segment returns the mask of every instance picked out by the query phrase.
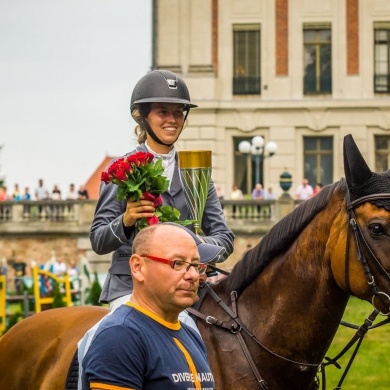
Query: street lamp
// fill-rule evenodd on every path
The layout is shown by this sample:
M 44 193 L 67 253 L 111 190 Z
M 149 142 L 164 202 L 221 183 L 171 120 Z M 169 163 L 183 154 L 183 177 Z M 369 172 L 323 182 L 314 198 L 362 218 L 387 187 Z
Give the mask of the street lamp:
M 252 159 L 255 161 L 256 167 L 255 175 L 256 179 L 256 184 L 260 183 L 264 185 L 260 180 L 260 165 L 265 158 L 272 157 L 276 153 L 277 149 L 277 145 L 275 141 L 270 141 L 265 144 L 264 138 L 261 136 L 256 136 L 252 138 L 251 142 L 247 141 L 241 141 L 238 146 L 239 152 L 249 157 L 251 155 Z

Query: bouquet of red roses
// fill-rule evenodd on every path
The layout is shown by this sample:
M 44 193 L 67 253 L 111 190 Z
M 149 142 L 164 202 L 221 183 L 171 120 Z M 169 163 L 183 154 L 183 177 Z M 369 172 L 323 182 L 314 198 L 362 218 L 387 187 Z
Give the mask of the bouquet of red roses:
M 164 171 L 161 158 L 153 163 L 153 154 L 146 152 L 139 152 L 129 156 L 115 160 L 101 175 L 101 180 L 107 184 L 112 183 L 118 186 L 117 200 L 128 200 L 136 202 L 142 198 L 148 200 L 153 201 L 155 209 L 154 216 L 150 218 L 144 218 L 137 221 L 137 225 L 139 230 L 147 226 L 161 222 L 173 222 L 185 225 L 192 223 L 192 221 L 180 221 L 180 211 L 168 205 L 164 206 L 161 194 L 167 191 L 169 184 L 169 180 L 163 175 Z

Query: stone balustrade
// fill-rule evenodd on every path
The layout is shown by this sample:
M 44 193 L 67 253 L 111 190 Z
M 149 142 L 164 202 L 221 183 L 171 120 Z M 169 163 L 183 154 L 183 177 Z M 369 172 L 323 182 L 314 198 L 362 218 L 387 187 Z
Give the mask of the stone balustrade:
M 42 231 L 52 232 L 71 231 L 88 233 L 93 217 L 96 205 L 96 201 L 88 200 L 60 201 L 49 200 L 45 201 L 10 201 L 0 202 L 0 233 L 9 234 L 20 232 L 28 233 Z
M 79 226 L 85 225 L 89 227 L 92 220 L 96 205 L 96 201 L 92 200 L 66 200 L 62 201 L 48 200 L 46 201 L 12 201 L 0 202 L 0 231 L 2 226 L 20 224 L 26 227 L 26 222 L 36 224 L 48 223 L 52 227 L 54 223 L 64 227 L 67 223 Z M 283 199 L 283 197 L 277 200 L 222 200 L 221 203 L 224 210 L 226 221 L 236 220 L 274 222 L 278 220 L 291 211 L 297 202 L 288 197 Z
M 40 229 L 47 230 L 83 230 L 88 233 L 92 221 L 97 201 L 91 200 L 57 201 L 51 200 L 46 201 L 10 201 L 0 202 L 0 232 L 25 231 Z M 282 197 L 277 200 L 222 200 L 221 202 L 227 222 L 233 226 L 247 226 L 253 223 L 259 227 L 263 223 L 268 227 L 279 220 L 294 208 L 297 202 L 288 197 Z
M 26 259 L 30 258 L 46 260 L 50 255 L 50 251 L 54 249 L 59 253 L 64 253 L 66 257 L 73 258 L 77 255 L 77 249 L 85 249 L 89 261 L 94 264 L 94 269 L 107 270 L 110 262 L 110 254 L 98 255 L 93 252 L 88 237 L 96 205 L 96 200 L 55 201 L 12 201 L 0 202 L 0 255 L 9 258 L 13 252 L 23 254 Z M 228 226 L 232 229 L 236 236 L 234 252 L 225 264 L 229 268 L 237 261 L 249 245 L 254 246 L 268 232 L 271 227 L 294 208 L 298 202 L 287 196 L 274 200 L 243 200 L 239 201 L 223 200 L 221 202 Z

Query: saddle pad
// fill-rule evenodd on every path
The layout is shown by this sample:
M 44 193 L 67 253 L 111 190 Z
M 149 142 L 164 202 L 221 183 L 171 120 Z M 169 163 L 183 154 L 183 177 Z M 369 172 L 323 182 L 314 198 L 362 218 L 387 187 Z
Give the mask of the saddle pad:
M 65 385 L 65 390 L 77 390 L 78 386 L 79 365 L 78 358 L 78 349 L 76 349 L 75 353 L 71 361 L 71 363 L 68 372 Z

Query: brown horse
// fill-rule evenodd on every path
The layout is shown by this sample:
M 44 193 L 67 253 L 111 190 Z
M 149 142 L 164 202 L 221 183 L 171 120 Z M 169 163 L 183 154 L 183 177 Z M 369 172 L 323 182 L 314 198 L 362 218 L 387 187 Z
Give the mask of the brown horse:
M 39 390 L 64 390 L 69 365 L 77 347 L 77 343 L 85 332 L 100 320 L 109 311 L 104 308 L 93 306 L 79 306 L 48 310 L 41 312 L 25 319 L 10 329 L 0 340 L 0 390 L 20 390 L 24 389 Z
M 314 197 L 303 203 L 273 227 L 257 246 L 247 252 L 234 268 L 229 277 L 212 288 L 212 293 L 206 295 L 199 309 L 202 316 L 208 316 L 207 321 L 198 321 L 199 328 L 207 346 L 217 390 L 248 390 L 266 388 L 273 390 L 293 390 L 314 389 L 317 371 L 334 337 L 350 295 L 372 302 L 378 310 L 387 315 L 390 310 L 390 171 L 379 175 L 370 171 L 351 137 L 347 136 L 344 142 L 344 157 L 346 178 L 326 187 Z M 9 331 L 0 341 L 0 389 L 55 390 L 64 388 L 66 373 L 78 341 L 89 326 L 107 312 L 91 307 L 52 309 L 24 320 Z

